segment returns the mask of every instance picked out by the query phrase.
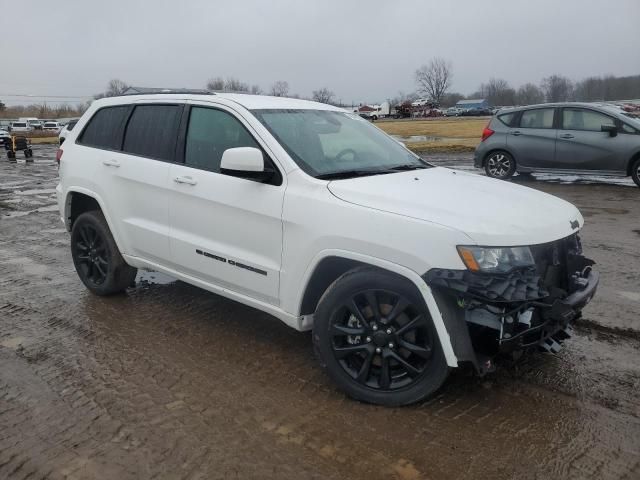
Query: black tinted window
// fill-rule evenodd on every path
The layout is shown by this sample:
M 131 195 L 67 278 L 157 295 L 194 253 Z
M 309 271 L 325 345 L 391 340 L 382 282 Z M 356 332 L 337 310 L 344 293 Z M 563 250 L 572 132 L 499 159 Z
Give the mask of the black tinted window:
M 173 160 L 178 127 L 182 106 L 174 105 L 143 105 L 136 107 L 127 125 L 124 142 L 123 151 L 130 153 L 163 160 Z
M 219 172 L 222 155 L 228 148 L 243 147 L 261 148 L 240 122 L 231 115 L 223 111 L 208 108 L 192 107 L 187 134 L 185 153 L 185 164 L 194 167 Z
M 129 110 L 129 106 L 122 106 L 108 107 L 98 110 L 93 116 L 84 130 L 79 142 L 85 145 L 114 150 L 119 150 L 121 146 L 122 136 L 122 131 L 127 114 Z
M 75 126 L 77 124 L 78 120 L 71 120 L 67 125 L 67 130 L 71 131 Z

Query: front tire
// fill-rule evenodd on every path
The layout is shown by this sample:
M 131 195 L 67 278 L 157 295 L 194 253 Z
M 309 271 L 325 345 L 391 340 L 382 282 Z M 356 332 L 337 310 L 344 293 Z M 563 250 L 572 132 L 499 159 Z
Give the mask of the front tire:
M 511 177 L 515 173 L 516 169 L 515 161 L 511 155 L 504 151 L 495 151 L 488 155 L 485 161 L 485 171 L 488 177 L 505 180 Z
M 73 225 L 71 235 L 71 252 L 75 268 L 82 282 L 92 293 L 102 296 L 114 294 L 123 291 L 134 282 L 138 270 L 130 266 L 125 262 L 117 247 L 104 216 L 101 211 L 89 211 L 78 216 Z
M 315 351 L 321 365 L 336 384 L 351 397 L 365 402 L 387 406 L 407 405 L 421 400 L 437 391 L 446 379 L 449 371 L 439 339 L 428 310 L 422 298 L 411 283 L 401 278 L 373 268 L 359 268 L 346 273 L 333 283 L 321 299 L 314 316 L 313 339 Z
M 632 166 L 631 173 L 632 178 L 638 187 L 640 187 L 640 158 L 636 160 Z

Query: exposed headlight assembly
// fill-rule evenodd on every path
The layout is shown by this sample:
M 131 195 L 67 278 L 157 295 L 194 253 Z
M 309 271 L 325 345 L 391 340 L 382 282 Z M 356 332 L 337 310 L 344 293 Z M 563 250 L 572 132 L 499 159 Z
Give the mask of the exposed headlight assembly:
M 489 247 L 467 246 L 458 246 L 457 249 L 466 267 L 471 271 L 475 272 L 498 273 L 506 273 L 515 268 L 534 266 L 535 262 L 532 254 L 530 248 L 526 246 L 514 247 Z

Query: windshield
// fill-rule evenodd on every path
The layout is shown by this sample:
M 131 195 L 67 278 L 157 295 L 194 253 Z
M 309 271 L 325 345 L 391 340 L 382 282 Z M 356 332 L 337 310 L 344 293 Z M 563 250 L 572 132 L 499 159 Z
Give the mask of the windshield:
M 327 177 L 340 175 L 344 177 L 382 173 L 392 173 L 401 169 L 424 168 L 430 166 L 419 157 L 413 154 L 367 121 L 354 114 L 336 111 L 285 109 L 271 109 L 267 110 L 254 110 L 253 113 L 281 144 L 302 170 L 315 177 Z

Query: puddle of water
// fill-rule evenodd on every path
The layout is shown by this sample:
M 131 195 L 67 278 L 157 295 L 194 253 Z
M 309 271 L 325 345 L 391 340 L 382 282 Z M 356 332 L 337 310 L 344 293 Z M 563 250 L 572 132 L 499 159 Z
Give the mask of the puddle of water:
M 162 285 L 173 283 L 177 281 L 176 279 L 166 274 L 154 271 L 140 271 L 137 278 L 137 282 L 153 284 Z
M 622 297 L 633 301 L 635 301 L 640 302 L 640 293 L 625 291 L 621 291 L 617 293 Z
M 460 141 L 460 138 L 442 137 L 434 136 L 418 135 L 404 136 L 396 135 L 392 135 L 392 137 L 404 143 L 430 142 L 453 142 Z
M 52 194 L 57 193 L 55 189 L 34 189 L 30 190 L 19 191 L 13 192 L 18 195 L 35 195 L 48 194 Z
M 12 338 L 8 338 L 1 341 L 0 342 L 0 346 L 10 349 L 15 350 L 25 341 L 25 337 L 14 337 Z

